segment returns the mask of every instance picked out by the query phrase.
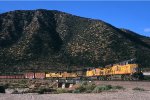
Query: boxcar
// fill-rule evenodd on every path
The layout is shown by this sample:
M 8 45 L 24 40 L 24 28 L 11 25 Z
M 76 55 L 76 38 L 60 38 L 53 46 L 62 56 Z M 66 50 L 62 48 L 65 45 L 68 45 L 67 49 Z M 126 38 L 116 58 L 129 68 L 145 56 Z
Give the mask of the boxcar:
M 62 78 L 62 76 L 61 72 L 56 72 L 58 73 L 53 72 L 52 73 L 48 73 L 46 74 L 46 78 Z
M 72 72 L 72 73 L 67 72 L 63 72 L 62 75 L 63 78 L 76 78 L 77 76 L 77 74 Z
M 30 79 L 34 79 L 35 77 L 34 73 L 33 72 L 29 72 L 24 74 L 25 78 Z
M 5 75 L 1 75 L 0 78 L 1 79 L 5 79 L 7 77 Z
M 46 75 L 45 73 L 41 72 L 37 73 L 35 73 L 35 78 L 40 79 L 44 79 Z
M 18 79 L 24 79 L 25 78 L 24 75 L 15 75 L 15 78 Z

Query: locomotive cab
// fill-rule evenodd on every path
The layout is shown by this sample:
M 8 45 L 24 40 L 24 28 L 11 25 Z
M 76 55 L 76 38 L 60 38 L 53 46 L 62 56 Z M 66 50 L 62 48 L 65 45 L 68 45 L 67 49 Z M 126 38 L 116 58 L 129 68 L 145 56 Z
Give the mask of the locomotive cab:
M 144 76 L 142 72 L 140 67 L 136 64 L 136 66 L 130 68 L 132 68 L 132 77 L 136 79 L 137 80 L 143 80 L 144 78 Z
M 143 73 L 142 73 L 141 69 L 137 63 L 137 62 L 134 58 L 132 61 L 132 58 L 129 62 L 128 60 L 128 65 L 130 66 L 131 74 L 133 78 L 134 79 L 138 80 L 142 80 L 144 77 Z

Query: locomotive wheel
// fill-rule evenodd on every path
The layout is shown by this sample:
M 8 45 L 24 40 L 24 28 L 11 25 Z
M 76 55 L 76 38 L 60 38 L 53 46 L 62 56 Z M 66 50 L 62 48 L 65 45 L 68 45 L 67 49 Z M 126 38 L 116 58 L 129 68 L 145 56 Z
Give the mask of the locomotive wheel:
M 100 78 L 101 81 L 102 79 L 102 77 L 98 77 Z
M 103 80 L 102 79 L 100 76 L 96 78 L 99 80 Z
M 107 75 L 106 80 L 109 80 L 109 77 Z
M 131 79 L 135 81 L 139 80 L 139 77 L 135 77 L 131 76 L 133 78 Z
M 129 81 L 129 75 L 126 75 L 126 80 Z
M 106 80 L 105 76 L 103 76 L 102 79 L 103 81 Z
M 124 75 L 123 78 L 125 81 L 128 81 L 128 75 Z
M 111 76 L 109 76 L 108 78 L 109 82 L 111 80 Z
M 107 76 L 107 80 L 111 80 L 111 76 Z
M 104 76 L 102 79 L 103 81 L 106 80 Z
M 101 78 L 102 82 L 104 79 L 102 76 Z
M 126 80 L 125 75 L 122 75 L 121 78 L 121 80 L 125 81 Z
M 130 75 L 129 74 L 129 79 L 130 81 L 133 80 L 132 76 Z
M 126 75 L 126 79 L 127 81 L 131 81 L 132 79 L 131 75 Z
M 107 80 L 107 78 L 108 77 L 104 76 L 104 80 Z

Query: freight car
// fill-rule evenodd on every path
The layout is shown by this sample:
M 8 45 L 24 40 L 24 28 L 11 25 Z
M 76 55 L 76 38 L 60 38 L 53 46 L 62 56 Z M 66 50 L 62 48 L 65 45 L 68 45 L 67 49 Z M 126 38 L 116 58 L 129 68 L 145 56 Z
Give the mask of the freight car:
M 25 78 L 28 79 L 44 79 L 46 75 L 45 72 L 28 72 L 24 74 Z
M 0 79 L 24 79 L 25 78 L 23 74 L 19 74 L 21 75 L 0 75 Z
M 24 75 L 26 79 L 34 79 L 35 77 L 34 73 L 32 72 L 27 72 L 29 73 L 25 73 Z
M 41 72 L 37 73 L 34 73 L 35 77 L 35 79 L 44 79 L 46 74 L 44 73 L 46 72 Z
M 55 72 L 57 73 L 53 72 L 50 72 L 46 74 L 46 78 L 51 79 L 57 79 L 62 78 L 60 79 L 64 78 L 66 79 L 70 78 L 74 78 L 78 77 L 77 73 L 75 72 Z
M 50 72 L 46 74 L 46 78 L 49 79 L 55 79 L 62 78 L 62 76 L 61 72 Z

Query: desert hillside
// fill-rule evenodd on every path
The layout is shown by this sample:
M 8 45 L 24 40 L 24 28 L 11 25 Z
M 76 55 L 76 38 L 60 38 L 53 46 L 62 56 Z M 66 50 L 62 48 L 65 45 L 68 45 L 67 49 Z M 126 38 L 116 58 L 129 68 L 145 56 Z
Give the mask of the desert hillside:
M 117 28 L 107 23 L 100 20 L 96 20 L 77 16 L 58 11 L 38 9 L 40 10 L 20 10 L 8 12 L 0 14 L 0 71 L 8 71 L 25 70 L 29 69 L 33 70 L 37 69 L 41 70 L 48 69 L 82 68 L 89 67 L 103 66 L 109 64 L 115 63 L 129 59 L 136 58 L 142 67 L 150 67 L 150 38 L 148 37 L 142 36 L 131 31 Z

